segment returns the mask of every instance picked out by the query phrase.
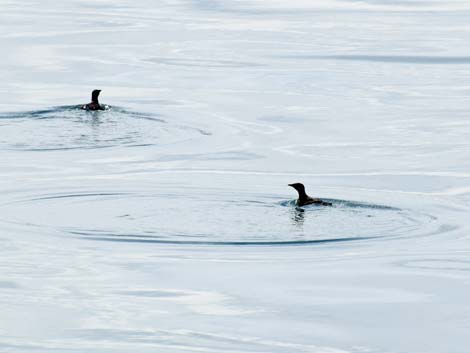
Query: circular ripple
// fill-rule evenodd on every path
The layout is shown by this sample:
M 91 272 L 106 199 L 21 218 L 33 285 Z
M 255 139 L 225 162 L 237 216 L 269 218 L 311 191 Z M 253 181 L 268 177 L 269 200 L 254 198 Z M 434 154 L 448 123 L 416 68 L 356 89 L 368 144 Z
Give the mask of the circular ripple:
M 52 150 L 88 149 L 118 146 L 132 146 L 159 145 L 173 143 L 204 135 L 211 135 L 206 131 L 193 127 L 168 122 L 161 118 L 148 114 L 129 111 L 118 107 L 112 107 L 104 111 L 84 111 L 78 106 L 64 106 L 43 110 L 14 113 L 0 113 L 0 127 L 2 131 L 0 138 L 0 149 L 43 151 Z
M 8 203 L 8 213 L 15 216 L 8 218 L 18 224 L 46 228 L 49 233 L 51 229 L 73 236 L 94 240 L 124 242 L 200 244 L 243 245 L 306 244 L 361 240 L 386 237 L 419 236 L 432 233 L 438 226 L 435 217 L 407 210 L 379 205 L 332 199 L 327 200 L 333 203 L 333 207 L 312 206 L 297 208 L 294 201 L 284 201 L 270 196 L 250 194 L 248 198 L 231 194 L 215 196 L 210 190 L 185 192 L 145 194 L 137 192 L 89 192 L 54 194 Z

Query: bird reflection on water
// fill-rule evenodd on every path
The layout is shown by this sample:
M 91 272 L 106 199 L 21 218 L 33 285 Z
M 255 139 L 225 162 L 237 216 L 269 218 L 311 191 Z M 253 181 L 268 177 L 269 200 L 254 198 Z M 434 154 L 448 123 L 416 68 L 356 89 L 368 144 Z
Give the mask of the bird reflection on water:
M 299 207 L 295 207 L 292 212 L 291 215 L 291 219 L 293 224 L 298 227 L 303 227 L 305 219 L 305 210 Z

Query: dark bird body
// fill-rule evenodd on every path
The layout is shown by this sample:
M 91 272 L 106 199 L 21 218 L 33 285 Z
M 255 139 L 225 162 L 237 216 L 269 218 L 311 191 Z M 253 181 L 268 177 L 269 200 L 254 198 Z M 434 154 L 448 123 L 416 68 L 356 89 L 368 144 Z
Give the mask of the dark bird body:
M 298 196 L 299 196 L 296 202 L 297 207 L 298 206 L 313 205 L 326 206 L 332 206 L 332 203 L 325 201 L 322 200 L 318 198 L 313 198 L 309 196 L 306 194 L 304 185 L 301 183 L 294 183 L 292 184 L 287 184 L 292 187 L 298 192 Z
M 82 106 L 81 109 L 86 110 L 90 110 L 94 111 L 99 110 L 106 110 L 106 106 L 99 103 L 98 97 L 101 91 L 102 90 L 94 90 L 93 89 L 92 94 L 91 102 Z

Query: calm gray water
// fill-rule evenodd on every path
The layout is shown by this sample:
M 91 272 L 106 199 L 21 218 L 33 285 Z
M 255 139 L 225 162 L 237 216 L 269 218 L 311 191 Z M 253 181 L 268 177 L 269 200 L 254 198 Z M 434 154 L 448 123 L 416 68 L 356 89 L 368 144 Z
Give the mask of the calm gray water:
M 19 1 L 0 0 L 0 192 L 0 352 L 191 352 L 220 353 L 467 353 L 470 345 L 470 137 L 470 1 L 395 1 L 219 0 Z M 334 207 L 295 209 L 295 191 L 286 184 L 302 181 L 310 194 L 331 200 Z M 87 103 L 93 88 L 102 88 L 101 100 L 112 108 L 103 112 L 83 112 L 76 105 Z

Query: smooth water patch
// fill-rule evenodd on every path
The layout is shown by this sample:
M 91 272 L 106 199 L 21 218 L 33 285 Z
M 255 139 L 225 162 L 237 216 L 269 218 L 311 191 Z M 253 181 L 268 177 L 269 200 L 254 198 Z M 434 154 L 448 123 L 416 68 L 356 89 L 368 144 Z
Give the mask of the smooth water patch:
M 335 60 L 348 61 L 369 62 L 386 63 L 409 64 L 447 65 L 455 65 L 457 64 L 466 65 L 470 64 L 470 56 L 441 56 L 409 55 L 377 55 L 355 54 L 351 54 L 349 55 L 305 55 L 291 56 L 290 58 L 295 58 L 297 60 L 309 59 L 310 60 L 328 60 L 326 61 Z M 288 55 L 284 58 L 289 58 Z
M 211 134 L 209 132 L 199 128 L 178 123 L 157 115 L 131 111 L 117 107 L 111 107 L 104 111 L 87 111 L 80 109 L 80 106 L 62 106 L 43 110 L 0 114 L 0 125 L 2 132 L 0 139 L 0 148 L 4 149 L 37 151 L 83 149 L 91 149 L 118 146 L 137 146 L 170 144 Z
M 433 233 L 439 226 L 436 217 L 415 211 L 380 205 L 336 199 L 326 199 L 334 205 L 330 207 L 319 206 L 295 207 L 295 200 L 280 200 L 276 197 L 252 193 L 244 195 L 226 193 L 220 194 L 210 189 L 190 189 L 185 193 L 168 191 L 160 192 L 114 191 L 97 191 L 41 195 L 8 203 L 9 221 L 37 229 L 56 230 L 61 236 L 66 235 L 87 239 L 122 242 L 233 245 L 275 245 L 321 243 L 360 240 L 389 237 L 420 236 Z

